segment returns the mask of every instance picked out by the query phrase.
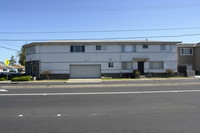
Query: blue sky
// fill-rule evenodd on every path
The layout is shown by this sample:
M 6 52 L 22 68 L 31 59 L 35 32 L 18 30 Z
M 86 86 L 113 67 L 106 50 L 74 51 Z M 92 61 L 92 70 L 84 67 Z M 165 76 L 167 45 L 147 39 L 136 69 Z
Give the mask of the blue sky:
M 10 59 L 11 55 L 16 55 L 17 51 L 2 48 L 1 46 L 17 50 L 20 50 L 22 45 L 30 42 L 43 40 L 76 39 L 101 39 L 118 38 L 127 40 L 128 37 L 132 40 L 145 40 L 147 37 L 149 40 L 162 41 L 182 41 L 185 43 L 195 43 L 200 42 L 200 35 L 196 35 L 177 37 L 160 37 L 150 38 L 153 36 L 173 36 L 193 34 L 200 34 L 200 23 L 199 10 L 200 0 L 0 0 L 0 19 L 1 17 L 0 26 L 0 61 L 4 61 L 6 59 Z M 170 29 L 174 28 L 177 30 L 145 30 L 148 29 Z M 114 32 L 106 32 L 104 31 L 118 30 Z M 84 31 L 98 31 L 96 32 L 82 32 Z M 176 29 L 178 28 L 189 28 L 187 29 Z M 71 33 L 71 31 L 76 31 L 78 32 Z M 142 31 L 134 31 L 135 30 L 144 30 Z M 19 32 L 26 32 L 22 34 Z M 132 31 L 126 31 L 131 29 Z

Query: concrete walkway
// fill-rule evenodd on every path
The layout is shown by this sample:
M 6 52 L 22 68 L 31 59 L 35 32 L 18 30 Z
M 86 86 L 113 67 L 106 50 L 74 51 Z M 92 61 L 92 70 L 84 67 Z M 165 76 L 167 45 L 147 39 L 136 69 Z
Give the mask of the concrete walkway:
M 69 83 L 99 83 L 103 82 L 102 79 L 96 78 L 98 79 L 70 79 L 66 82 Z

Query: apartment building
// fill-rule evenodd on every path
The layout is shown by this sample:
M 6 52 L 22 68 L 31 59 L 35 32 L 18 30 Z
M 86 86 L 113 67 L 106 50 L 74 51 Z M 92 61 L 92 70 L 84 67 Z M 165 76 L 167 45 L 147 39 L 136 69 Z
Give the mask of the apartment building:
M 178 61 L 178 66 L 182 66 L 185 67 L 186 70 L 193 70 L 197 72 L 198 73 L 200 73 L 200 58 L 199 60 L 200 56 L 200 43 L 181 43 L 177 45 L 177 49 Z
M 147 40 L 143 41 L 121 40 L 67 40 L 65 41 L 37 42 L 29 43 L 31 44 L 24 45 L 26 52 L 26 73 L 29 75 L 35 76 L 40 79 L 44 78 L 43 71 L 49 71 L 52 78 L 60 79 L 67 78 L 98 78 L 102 76 L 117 77 L 126 77 L 132 74 L 134 70 L 139 70 L 142 75 L 152 73 L 165 73 L 167 69 L 170 69 L 177 73 L 177 44 L 182 42 L 149 41 Z

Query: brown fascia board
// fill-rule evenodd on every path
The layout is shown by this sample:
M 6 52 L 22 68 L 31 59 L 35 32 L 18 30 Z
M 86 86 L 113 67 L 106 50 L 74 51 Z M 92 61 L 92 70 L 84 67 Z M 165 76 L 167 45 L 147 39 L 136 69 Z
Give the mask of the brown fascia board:
M 176 47 L 183 48 L 191 48 L 195 47 L 196 44 L 194 43 L 181 43 L 176 45 L 178 46 Z
M 200 47 L 200 42 L 198 43 L 197 44 L 196 42 L 195 47 Z

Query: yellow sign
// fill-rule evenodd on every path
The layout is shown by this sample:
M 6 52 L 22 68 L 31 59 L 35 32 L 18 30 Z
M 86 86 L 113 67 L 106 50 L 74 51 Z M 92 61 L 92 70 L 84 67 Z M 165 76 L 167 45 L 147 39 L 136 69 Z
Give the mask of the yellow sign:
M 7 58 L 5 61 L 6 66 L 7 66 L 11 63 L 10 62 Z

